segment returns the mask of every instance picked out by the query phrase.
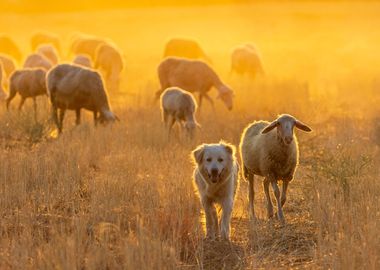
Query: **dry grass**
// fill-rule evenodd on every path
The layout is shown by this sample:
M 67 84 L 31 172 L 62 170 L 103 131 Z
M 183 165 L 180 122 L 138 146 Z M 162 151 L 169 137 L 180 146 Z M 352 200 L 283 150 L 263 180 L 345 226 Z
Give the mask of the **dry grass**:
M 82 125 L 74 128 L 73 114 L 67 116 L 63 135 L 55 139 L 50 136 L 53 129 L 46 99 L 41 97 L 39 123 L 34 123 L 29 103 L 22 113 L 0 111 L 0 269 L 250 269 L 255 268 L 380 269 L 380 205 L 379 158 L 380 130 L 375 66 L 358 69 L 359 63 L 378 58 L 375 35 L 366 31 L 367 21 L 363 21 L 361 30 L 354 27 L 364 15 L 378 27 L 380 23 L 374 11 L 379 9 L 377 3 L 362 5 L 339 4 L 359 12 L 355 16 L 333 4 L 328 15 L 322 12 L 327 4 L 303 4 L 298 9 L 286 4 L 276 6 L 261 4 L 247 12 L 247 7 L 218 7 L 217 11 L 230 15 L 225 23 L 226 31 L 209 38 L 206 31 L 213 31 L 218 14 L 207 15 L 210 10 L 180 9 L 174 14 L 171 9 L 162 9 L 158 15 L 154 10 L 113 11 L 104 14 L 92 13 L 86 14 L 88 18 L 99 18 L 105 24 L 95 31 L 86 21 L 84 14 L 44 15 L 36 21 L 35 15 L 5 15 L 0 20 L 17 18 L 31 28 L 38 28 L 47 20 L 53 20 L 49 30 L 59 32 L 79 30 L 88 31 L 115 39 L 125 51 L 129 62 L 121 94 L 109 93 L 114 109 L 122 121 L 111 126 L 94 128 L 90 115 L 86 115 Z M 284 208 L 287 224 L 283 227 L 275 220 L 267 221 L 261 182 L 256 180 L 258 220 L 254 225 L 247 219 L 247 182 L 241 181 L 233 216 L 231 243 L 204 241 L 204 221 L 199 202 L 194 192 L 190 151 L 199 143 L 225 140 L 238 145 L 242 128 L 255 119 L 270 119 L 283 112 L 294 114 L 315 129 L 311 135 L 298 133 L 301 157 L 295 180 L 290 184 L 288 200 Z M 152 95 L 158 87 L 154 72 L 166 37 L 146 26 L 148 18 L 161 20 L 156 26 L 169 36 L 179 35 L 181 29 L 186 35 L 197 35 L 196 26 L 202 23 L 206 25 L 199 34 L 215 63 L 215 67 L 236 91 L 236 107 L 230 114 L 218 101 L 215 114 L 206 104 L 198 118 L 203 128 L 193 142 L 175 138 L 169 145 L 160 120 L 158 104 L 152 105 Z M 249 21 L 250 14 L 256 14 L 254 32 L 264 55 L 268 76 L 253 83 L 246 79 L 227 76 L 229 48 L 236 43 L 252 39 L 250 29 L 238 27 Z M 283 24 L 272 22 L 274 38 L 285 41 L 281 47 L 270 43 L 268 14 L 276 15 Z M 25 30 L 15 24 L 14 31 L 20 41 Z M 312 36 L 304 37 L 306 27 L 318 27 Z M 183 15 L 177 29 L 170 26 L 170 21 Z M 63 18 L 82 18 L 76 26 Z M 188 26 L 195 13 L 199 19 L 194 26 Z M 342 27 L 342 20 L 348 19 L 350 25 Z M 305 29 L 296 28 L 291 22 L 303 25 Z M 145 36 L 137 30 L 146 29 Z M 298 53 L 289 57 L 290 50 Z M 227 41 L 222 44 L 211 39 Z M 241 34 L 231 30 L 242 29 Z M 106 18 L 113 18 L 108 24 Z

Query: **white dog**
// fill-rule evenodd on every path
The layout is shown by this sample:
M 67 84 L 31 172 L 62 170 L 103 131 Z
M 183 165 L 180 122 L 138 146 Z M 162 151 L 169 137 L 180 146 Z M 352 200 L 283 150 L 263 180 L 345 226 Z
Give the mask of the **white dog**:
M 222 142 L 218 144 L 204 144 L 199 146 L 192 152 L 196 167 L 194 171 L 194 178 L 199 194 L 201 202 L 205 212 L 206 218 L 207 238 L 214 240 L 219 232 L 218 219 L 215 204 L 219 204 L 222 209 L 222 214 L 220 224 L 220 234 L 223 240 L 229 240 L 230 232 L 230 221 L 236 192 L 238 185 L 238 178 L 239 166 L 235 157 L 235 146 Z

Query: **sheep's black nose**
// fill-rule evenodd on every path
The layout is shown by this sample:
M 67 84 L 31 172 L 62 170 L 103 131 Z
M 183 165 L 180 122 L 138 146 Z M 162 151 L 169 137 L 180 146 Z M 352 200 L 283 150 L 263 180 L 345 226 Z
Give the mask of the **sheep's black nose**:
M 293 138 L 294 137 L 285 137 L 285 141 L 288 145 L 289 144 L 292 142 Z

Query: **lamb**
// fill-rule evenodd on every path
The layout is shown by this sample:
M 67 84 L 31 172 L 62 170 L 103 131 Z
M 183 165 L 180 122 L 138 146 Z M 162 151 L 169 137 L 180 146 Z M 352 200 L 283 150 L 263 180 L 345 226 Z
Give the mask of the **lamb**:
M 41 68 L 47 71 L 51 69 L 52 67 L 52 63 L 47 58 L 42 55 L 35 53 L 33 53 L 27 57 L 24 63 L 23 68 Z
M 56 49 L 51 45 L 49 44 L 44 44 L 46 45 L 42 45 L 38 46 L 36 52 L 41 55 L 47 58 L 53 65 L 57 65 L 59 61 L 58 53 Z
M 0 53 L 3 53 L 11 56 L 15 58 L 18 62 L 21 61 L 22 55 L 21 51 L 20 50 L 16 44 L 9 36 L 5 35 L 0 35 Z
M 279 115 L 277 119 L 270 123 L 266 121 L 258 121 L 251 124 L 243 131 L 240 144 L 240 150 L 244 177 L 249 183 L 249 207 L 252 218 L 255 218 L 254 205 L 254 175 L 264 176 L 264 189 L 267 201 L 267 212 L 270 219 L 273 215 L 273 207 L 269 192 L 269 184 L 271 184 L 276 198 L 278 211 L 277 216 L 283 224 L 285 221 L 282 208 L 285 203 L 288 184 L 293 178 L 298 162 L 299 153 L 297 140 L 293 131 L 294 127 L 307 132 L 311 132 L 311 128 L 301 122 L 291 115 L 284 114 Z M 280 192 L 276 182 L 282 180 L 282 193 L 280 198 Z
M 80 125 L 80 115 L 82 107 L 93 112 L 95 126 L 98 121 L 102 123 L 108 122 L 112 122 L 118 119 L 110 109 L 107 95 L 103 83 L 102 79 L 99 73 L 95 71 L 75 65 L 67 64 L 60 64 L 49 71 L 47 75 L 47 87 L 53 110 L 53 118 L 60 134 L 62 131 L 64 115 L 66 110 L 75 110 L 76 114 L 76 124 Z M 60 110 L 58 119 L 58 109 Z M 98 112 L 100 115 L 98 118 Z
M 211 63 L 211 61 L 207 55 L 205 53 L 199 44 L 195 41 L 190 39 L 178 38 L 173 38 L 167 42 L 164 52 L 164 58 L 172 56 L 179 57 L 181 57 L 191 59 L 202 59 L 206 61 L 207 62 Z
M 162 94 L 160 99 L 161 101 L 161 108 L 162 118 L 165 125 L 168 129 L 168 137 L 170 137 L 170 133 L 173 126 L 177 120 L 186 131 L 190 138 L 194 137 L 195 128 L 200 126 L 195 119 L 195 114 L 197 107 L 196 101 L 192 94 L 181 89 L 177 87 L 172 87 L 165 90 Z
M 32 51 L 36 51 L 39 46 L 43 45 L 47 45 L 49 44 L 55 48 L 58 52 L 59 53 L 61 52 L 60 37 L 52 33 L 46 32 L 41 31 L 41 32 L 35 32 L 31 38 L 31 45 Z
M 21 110 L 26 98 L 33 98 L 35 118 L 37 121 L 37 108 L 36 97 L 38 96 L 47 94 L 45 76 L 46 78 L 46 71 L 41 68 L 35 68 L 33 69 L 27 68 L 25 69 L 17 70 L 12 74 L 10 78 L 9 89 L 9 96 L 6 101 L 7 110 L 9 110 L 9 106 L 11 101 L 16 95 L 18 92 L 21 97 L 21 100 L 18 109 Z
M 84 55 L 78 55 L 74 58 L 73 63 L 74 64 L 84 67 L 91 68 L 92 68 L 92 64 L 91 60 L 88 56 Z
M 235 72 L 236 73 L 242 75 L 246 74 L 250 75 L 254 79 L 257 74 L 264 74 L 264 71 L 261 59 L 257 50 L 253 45 L 249 44 L 244 44 L 233 49 L 231 56 L 231 73 Z
M 215 87 L 219 93 L 218 98 L 221 98 L 228 109 L 231 110 L 233 106 L 233 91 L 221 81 L 219 77 L 209 65 L 199 60 L 191 60 L 174 57 L 169 57 L 162 61 L 158 68 L 158 74 L 161 86 L 160 90 L 156 92 L 156 98 L 158 98 L 165 89 L 169 87 L 176 86 L 186 90 L 187 91 L 192 93 L 199 92 L 199 108 L 201 107 L 203 98 L 206 98 L 213 106 L 213 102 L 207 93 L 212 87 Z
M 95 60 L 96 56 L 96 51 L 99 46 L 108 43 L 104 40 L 96 37 L 84 36 L 78 36 L 74 41 L 71 46 L 71 52 L 75 55 L 83 54 L 87 55 L 93 60 Z
M 98 46 L 96 52 L 96 56 L 94 66 L 94 68 L 101 71 L 104 76 L 106 83 L 108 89 L 113 92 L 117 91 L 119 87 L 120 75 L 122 70 L 124 66 L 123 61 L 121 54 L 119 50 L 113 46 L 109 44 L 102 44 Z

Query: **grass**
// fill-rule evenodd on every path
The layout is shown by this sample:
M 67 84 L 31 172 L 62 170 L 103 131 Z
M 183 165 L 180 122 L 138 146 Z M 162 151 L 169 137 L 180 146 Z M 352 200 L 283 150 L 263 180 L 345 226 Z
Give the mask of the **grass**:
M 66 37 L 63 33 L 78 30 L 109 37 L 115 40 L 126 53 L 127 63 L 121 93 L 109 93 L 112 106 L 122 122 L 104 127 L 94 128 L 90 114 L 83 114 L 83 125 L 74 127 L 74 113 L 67 113 L 63 134 L 57 138 L 51 136 L 54 127 L 50 120 L 49 107 L 45 97 L 39 100 L 39 120 L 34 122 L 31 104 L 27 104 L 21 113 L 15 112 L 16 102 L 10 112 L 0 111 L 0 269 L 7 269 L 250 269 L 254 268 L 375 269 L 380 268 L 380 226 L 379 141 L 377 73 L 370 64 L 379 57 L 376 46 L 378 37 L 369 28 L 369 20 L 374 25 L 380 24 L 375 11 L 379 9 L 378 3 L 306 3 L 295 6 L 290 3 L 274 4 L 261 3 L 254 6 L 227 6 L 200 8 L 137 9 L 100 12 L 45 15 L 5 14 L 0 20 L 18 21 L 9 29 L 27 52 L 25 33 L 42 27 Z M 300 145 L 300 165 L 289 187 L 289 195 L 284 210 L 287 223 L 284 227 L 275 220 L 267 221 L 261 180 L 256 181 L 256 207 L 259 220 L 254 225 L 248 218 L 247 183 L 241 179 L 232 219 L 231 243 L 204 241 L 204 218 L 192 181 L 192 166 L 189 152 L 201 143 L 216 142 L 222 139 L 237 145 L 244 126 L 257 119 L 272 119 L 282 112 L 291 113 L 312 127 L 314 132 L 310 134 L 297 133 Z M 153 94 L 158 87 L 155 72 L 166 37 L 182 34 L 198 37 L 215 62 L 214 67 L 236 92 L 235 109 L 229 113 L 218 100 L 215 114 L 207 103 L 197 118 L 203 127 L 193 142 L 177 138 L 168 143 L 160 117 L 158 104 L 152 104 Z M 228 52 L 233 45 L 255 39 L 264 57 L 267 76 L 256 81 L 228 75 Z M 88 21 L 98 19 L 102 24 L 96 30 Z M 214 31 L 218 22 L 226 31 Z M 178 19 L 178 25 L 172 26 L 173 19 Z M 242 27 L 249 23 L 255 27 Z M 153 21 L 159 30 L 152 28 Z

